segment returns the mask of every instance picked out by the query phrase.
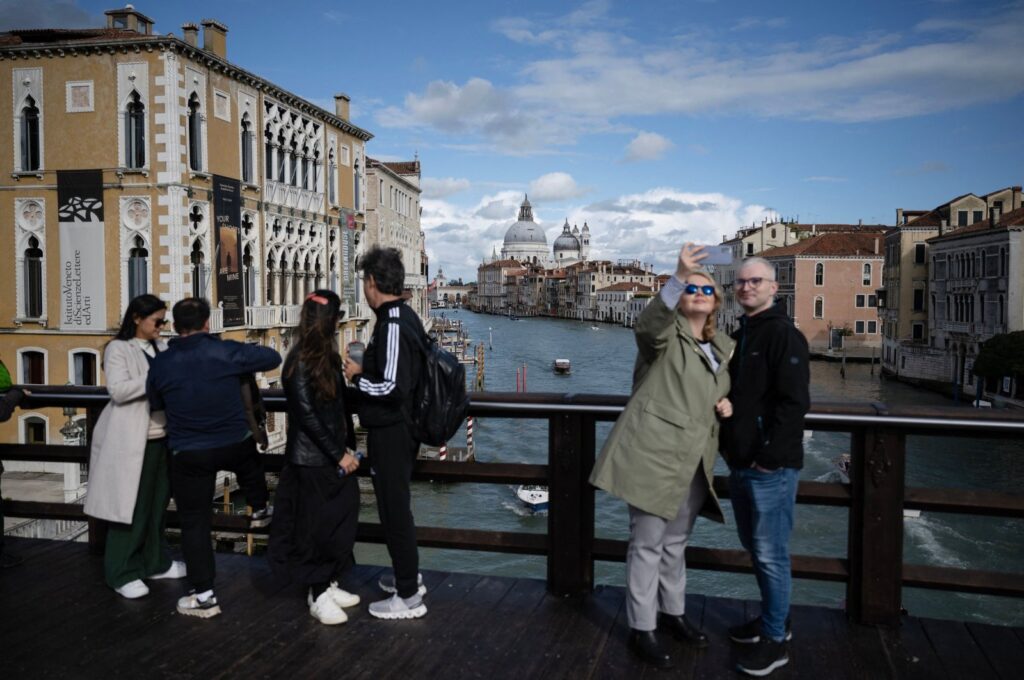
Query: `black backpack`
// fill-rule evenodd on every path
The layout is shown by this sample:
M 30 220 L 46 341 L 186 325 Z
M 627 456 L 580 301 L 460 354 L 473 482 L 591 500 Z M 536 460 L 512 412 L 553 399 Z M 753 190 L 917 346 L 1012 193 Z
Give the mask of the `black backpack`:
M 440 446 L 450 440 L 458 430 L 468 414 L 469 400 L 466 388 L 466 372 L 455 355 L 440 348 L 435 340 L 428 338 L 421 329 L 413 329 L 399 318 L 399 323 L 406 326 L 417 339 L 424 356 L 424 363 L 421 368 L 419 381 L 414 389 L 411 413 L 406 414 L 411 434 L 416 441 L 431 446 Z

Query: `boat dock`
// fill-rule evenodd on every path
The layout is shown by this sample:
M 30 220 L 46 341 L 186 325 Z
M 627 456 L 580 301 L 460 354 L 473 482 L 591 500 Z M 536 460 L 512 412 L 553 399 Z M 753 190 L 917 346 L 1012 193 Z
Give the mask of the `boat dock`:
M 182 585 L 173 581 L 151 581 L 149 596 L 132 602 L 116 596 L 103 583 L 103 558 L 89 555 L 85 543 L 9 538 L 9 550 L 26 561 L 0 574 L 2 611 L 0 673 L 6 680 L 26 678 L 110 678 L 132 669 L 151 678 L 290 677 L 301 678 L 641 678 L 733 678 L 737 649 L 726 637 L 726 628 L 754 614 L 753 603 L 698 595 L 687 598 L 687 614 L 709 634 L 711 648 L 697 653 L 666 637 L 676 668 L 655 673 L 638 662 L 628 649 L 623 588 L 598 586 L 591 595 L 565 598 L 550 594 L 541 580 L 424 571 L 428 616 L 415 621 L 383 622 L 367 615 L 366 603 L 382 596 L 375 584 L 383 569 L 370 565 L 355 566 L 343 586 L 360 595 L 364 603 L 349 610 L 349 623 L 329 628 L 313 620 L 298 589 L 274 585 L 265 558 L 217 553 L 217 596 L 224 613 L 208 622 L 178 615 L 174 607 Z M 840 610 L 796 605 L 792 612 L 794 637 L 790 665 L 773 674 L 772 678 L 1018 678 L 1024 663 L 1024 629 L 904 617 L 898 629 L 855 624 Z

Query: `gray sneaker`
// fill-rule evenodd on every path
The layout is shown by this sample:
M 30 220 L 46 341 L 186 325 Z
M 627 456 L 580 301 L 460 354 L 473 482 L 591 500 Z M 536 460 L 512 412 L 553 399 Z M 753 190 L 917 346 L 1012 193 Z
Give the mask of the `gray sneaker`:
M 390 593 L 396 593 L 395 577 L 393 573 L 389 573 L 384 575 L 379 579 L 378 584 L 379 588 L 385 592 Z M 423 578 L 421 573 L 418 573 L 418 587 L 417 594 L 422 597 L 428 592 L 423 582 Z
M 387 599 L 369 604 L 369 612 L 371 616 L 382 619 L 391 620 L 420 618 L 428 612 L 420 594 L 404 599 L 396 594 Z

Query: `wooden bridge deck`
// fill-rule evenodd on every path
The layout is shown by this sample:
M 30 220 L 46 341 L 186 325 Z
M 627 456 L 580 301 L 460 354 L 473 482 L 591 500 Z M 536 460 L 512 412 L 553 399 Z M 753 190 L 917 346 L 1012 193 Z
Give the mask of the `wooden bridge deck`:
M 757 611 L 751 603 L 701 596 L 688 597 L 688 612 L 713 639 L 710 649 L 697 654 L 668 639 L 677 668 L 658 672 L 638 664 L 628 651 L 623 589 L 605 586 L 586 599 L 560 599 L 546 593 L 543 581 L 426 571 L 428 616 L 416 621 L 384 622 L 368 616 L 364 603 L 381 596 L 375 585 L 381 567 L 357 566 L 345 586 L 363 596 L 364 604 L 350 611 L 349 623 L 336 627 L 321 626 L 311 618 L 297 589 L 273 587 L 264 559 L 218 554 L 218 598 L 225 613 L 207 621 L 180 616 L 173 611 L 182 586 L 173 580 L 152 582 L 150 596 L 133 602 L 116 597 L 102 582 L 102 559 L 88 555 L 85 544 L 8 538 L 8 550 L 25 558 L 22 565 L 0 571 L 0 678 L 97 678 L 120 677 L 177 678 L 487 678 L 735 678 L 736 648 L 726 638 L 725 629 Z M 1024 629 L 905 617 L 898 631 L 851 624 L 840 610 L 798 606 L 793 609 L 794 640 L 789 666 L 773 674 L 772 678 L 1020 678 L 1024 667 Z

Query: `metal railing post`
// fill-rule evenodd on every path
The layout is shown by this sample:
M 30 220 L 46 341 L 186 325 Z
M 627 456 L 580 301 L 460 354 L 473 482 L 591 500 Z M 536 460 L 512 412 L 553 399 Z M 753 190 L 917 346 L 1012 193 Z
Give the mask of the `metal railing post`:
M 594 463 L 595 435 L 595 420 L 591 417 L 575 414 L 563 414 L 549 418 L 549 487 L 547 585 L 549 592 L 562 596 L 585 594 L 591 592 L 593 585 L 594 491 L 587 480 Z
M 859 428 L 852 432 L 850 475 L 852 494 L 849 523 L 848 551 L 850 576 L 847 586 L 847 604 L 849 612 L 856 621 L 866 624 L 899 625 L 902 597 L 904 475 L 905 471 L 905 434 L 888 428 L 874 426 Z M 876 405 L 881 414 L 885 406 Z

